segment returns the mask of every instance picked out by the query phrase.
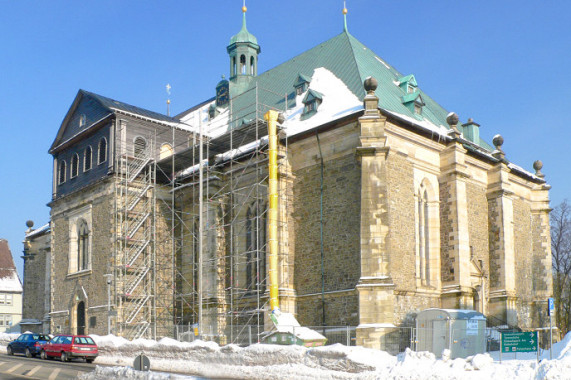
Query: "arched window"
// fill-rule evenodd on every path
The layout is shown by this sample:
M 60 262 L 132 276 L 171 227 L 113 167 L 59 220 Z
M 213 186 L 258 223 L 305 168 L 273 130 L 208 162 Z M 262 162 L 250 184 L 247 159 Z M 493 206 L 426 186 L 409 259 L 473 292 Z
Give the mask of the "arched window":
M 266 284 L 266 258 L 267 236 L 267 215 L 265 205 L 256 202 L 248 209 L 246 217 L 246 289 L 251 292 L 264 292 Z
M 58 183 L 58 184 L 62 184 L 65 183 L 66 179 L 66 162 L 65 160 L 61 160 L 59 164 Z
M 78 239 L 77 250 L 77 270 L 80 271 L 89 269 L 89 231 L 87 223 L 84 219 L 79 219 L 77 226 L 77 235 Z
M 419 259 L 419 276 L 423 284 L 428 284 L 430 277 L 430 260 L 429 221 L 428 198 L 427 191 L 422 189 L 419 195 L 417 204 L 418 226 L 418 235 L 417 248 Z
M 71 162 L 71 171 L 70 178 L 73 178 L 77 176 L 78 175 L 79 161 L 79 156 L 76 152 L 72 157 Z
M 436 179 L 432 181 L 425 177 L 418 188 L 415 198 L 416 247 L 416 278 L 418 287 L 428 287 L 432 289 L 439 289 L 441 284 L 440 251 L 440 227 L 438 193 L 438 183 Z
M 255 61 L 254 57 L 251 57 L 250 60 L 250 75 L 255 75 Z
M 84 169 L 83 167 L 84 172 L 90 170 L 92 166 L 92 150 L 91 146 L 89 146 L 85 149 L 84 154 Z
M 244 75 L 246 74 L 246 59 L 245 55 L 241 55 L 240 60 L 240 73 Z
M 237 67 L 236 58 L 235 55 L 232 59 L 232 76 L 235 76 L 237 73 Z
M 107 142 L 105 138 L 102 138 L 99 143 L 98 152 L 98 164 L 100 164 L 104 163 L 107 159 Z
M 146 140 L 142 137 L 139 136 L 135 138 L 134 143 L 134 156 L 137 158 L 145 157 L 144 156 L 147 145 Z
M 161 146 L 159 155 L 160 159 L 163 159 L 167 157 L 172 156 L 173 152 L 173 149 L 171 145 L 167 143 L 166 143 Z

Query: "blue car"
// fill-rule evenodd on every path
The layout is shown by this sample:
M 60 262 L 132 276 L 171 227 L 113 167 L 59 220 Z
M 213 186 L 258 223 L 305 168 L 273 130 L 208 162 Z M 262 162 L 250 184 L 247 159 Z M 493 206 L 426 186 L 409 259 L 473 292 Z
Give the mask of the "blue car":
M 16 353 L 25 354 L 26 357 L 30 358 L 35 356 L 41 352 L 43 346 L 51 339 L 49 335 L 41 334 L 30 333 L 26 333 L 21 335 L 15 340 L 11 342 L 7 345 L 7 355 L 13 355 Z

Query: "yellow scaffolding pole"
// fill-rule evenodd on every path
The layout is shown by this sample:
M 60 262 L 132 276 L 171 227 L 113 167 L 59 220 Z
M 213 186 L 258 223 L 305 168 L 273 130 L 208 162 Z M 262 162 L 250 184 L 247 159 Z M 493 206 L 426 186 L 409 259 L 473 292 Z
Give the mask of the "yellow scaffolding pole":
M 270 306 L 272 313 L 279 311 L 278 282 L 278 276 L 277 272 L 278 266 L 278 260 L 277 256 L 278 252 L 277 227 L 278 203 L 277 166 L 277 129 L 278 111 L 270 110 L 263 116 L 268 123 L 269 155 L 269 247 L 269 270 L 270 292 Z

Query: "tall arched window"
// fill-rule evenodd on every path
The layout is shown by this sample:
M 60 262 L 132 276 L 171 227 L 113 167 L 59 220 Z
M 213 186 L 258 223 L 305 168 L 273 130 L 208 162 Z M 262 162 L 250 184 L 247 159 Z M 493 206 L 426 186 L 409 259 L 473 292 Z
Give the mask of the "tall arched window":
M 98 152 L 98 164 L 101 164 L 107 160 L 107 142 L 105 138 L 102 138 L 99 143 Z
M 254 57 L 251 57 L 250 60 L 250 75 L 255 75 L 255 61 Z
M 267 235 L 267 227 L 266 206 L 256 202 L 247 210 L 246 221 L 246 288 L 252 292 L 258 291 L 262 292 L 265 291 L 266 281 L 266 257 Z
M 241 55 L 240 58 L 240 73 L 244 75 L 246 74 L 246 59 L 245 55 Z
M 144 156 L 146 149 L 147 145 L 146 141 L 142 136 L 141 138 L 140 136 L 135 138 L 134 143 L 134 155 L 136 158 L 140 158 Z
M 78 239 L 77 250 L 77 259 L 78 271 L 85 270 L 89 269 L 89 231 L 87 223 L 84 219 L 79 219 L 77 226 L 77 235 Z
M 83 167 L 84 172 L 90 170 L 92 166 L 92 150 L 91 146 L 89 146 L 85 149 L 84 154 L 84 169 Z
M 236 75 L 237 73 L 237 65 L 236 58 L 235 55 L 232 59 L 232 76 Z
M 66 162 L 65 160 L 61 160 L 59 164 L 58 183 L 59 184 L 63 184 L 66 180 Z
M 421 189 L 421 193 L 419 195 L 417 204 L 418 210 L 417 209 L 418 221 L 418 245 L 417 249 L 419 257 L 419 276 L 423 284 L 427 285 L 430 281 L 430 261 L 429 220 L 428 197 L 427 191 L 425 189 Z
M 78 176 L 79 166 L 79 156 L 76 152 L 72 157 L 71 162 L 71 171 L 70 178 L 74 178 L 74 177 Z

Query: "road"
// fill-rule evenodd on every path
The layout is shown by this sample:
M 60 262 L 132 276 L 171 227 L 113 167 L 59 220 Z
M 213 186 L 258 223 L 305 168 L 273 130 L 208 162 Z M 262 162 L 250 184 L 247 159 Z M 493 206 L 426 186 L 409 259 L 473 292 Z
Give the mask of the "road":
M 78 373 L 89 372 L 93 371 L 96 365 L 85 363 L 80 359 L 75 359 L 70 362 L 63 363 L 57 360 L 42 360 L 38 358 L 27 358 L 23 356 L 9 356 L 5 354 L 0 354 L 0 379 L 5 380 L 28 379 L 55 380 L 62 380 L 75 379 Z

